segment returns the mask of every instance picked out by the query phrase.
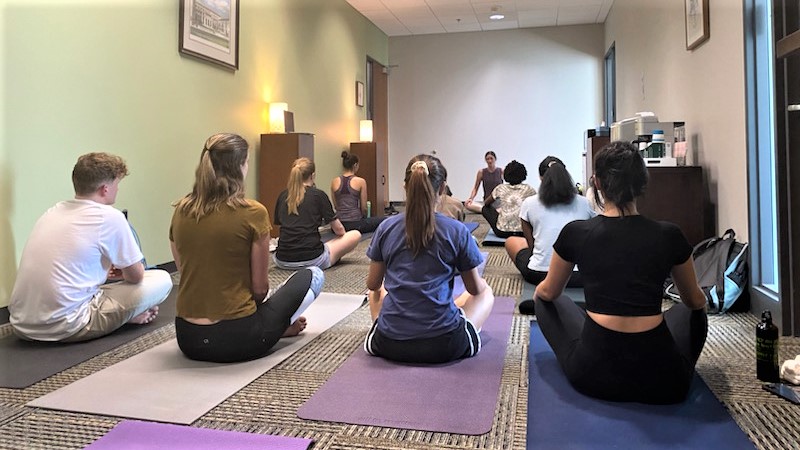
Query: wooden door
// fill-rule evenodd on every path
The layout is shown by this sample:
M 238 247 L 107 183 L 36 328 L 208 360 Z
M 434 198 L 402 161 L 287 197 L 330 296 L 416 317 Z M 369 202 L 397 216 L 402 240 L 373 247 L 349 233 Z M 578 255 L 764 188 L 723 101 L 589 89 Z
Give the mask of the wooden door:
M 373 202 L 373 211 L 380 210 L 383 216 L 383 208 L 389 206 L 390 202 L 388 185 L 389 181 L 388 152 L 389 152 L 388 141 L 388 69 L 376 61 L 370 59 L 372 85 L 370 87 L 371 90 L 370 101 L 371 120 L 373 121 L 373 139 L 381 153 L 378 160 L 383 166 L 380 172 L 384 175 L 379 179 L 381 187 L 378 192 L 383 195 L 378 200 L 378 208 Z
M 358 175 L 366 180 L 367 186 L 367 197 L 372 206 L 371 215 L 379 217 L 384 216 L 383 199 L 385 198 L 386 184 L 381 182 L 385 179 L 384 163 L 385 157 L 380 144 L 376 142 L 355 142 L 350 144 L 350 152 L 359 157 L 359 168 Z

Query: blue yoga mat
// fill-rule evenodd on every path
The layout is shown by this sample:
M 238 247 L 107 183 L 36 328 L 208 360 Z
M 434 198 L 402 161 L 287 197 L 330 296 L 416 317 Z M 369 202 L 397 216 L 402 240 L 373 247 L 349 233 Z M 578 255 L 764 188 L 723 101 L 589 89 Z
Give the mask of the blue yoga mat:
M 479 224 L 475 222 L 464 222 L 464 224 L 470 232 L 473 232 L 478 228 Z
M 527 437 L 527 449 L 683 449 L 751 449 L 755 447 L 699 376 L 695 375 L 687 401 L 676 405 L 648 405 L 636 403 L 620 403 L 604 401 L 588 397 L 574 390 L 564 375 L 551 349 L 536 323 L 531 323 L 529 355 L 529 387 Z
M 498 237 L 494 232 L 490 229 L 487 233 L 482 242 L 482 245 L 487 246 L 504 246 L 506 239 Z

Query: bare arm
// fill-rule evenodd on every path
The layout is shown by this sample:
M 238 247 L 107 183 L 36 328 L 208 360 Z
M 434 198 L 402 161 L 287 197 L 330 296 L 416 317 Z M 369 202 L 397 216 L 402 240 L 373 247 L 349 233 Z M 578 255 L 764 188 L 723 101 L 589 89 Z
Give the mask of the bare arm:
M 334 234 L 338 236 L 342 236 L 344 235 L 346 231 L 340 220 L 338 218 L 333 220 L 330 223 L 332 232 L 334 232 Z
M 533 232 L 532 225 L 524 219 L 520 219 L 521 222 L 523 235 L 527 243 L 528 248 L 533 249 L 534 247 L 534 239 L 532 233 Z
M 378 317 L 382 304 L 382 289 L 386 268 L 385 263 L 380 261 L 371 261 L 368 272 L 367 283 L 367 288 L 370 290 L 368 295 L 370 312 L 373 320 Z
M 330 189 L 331 193 L 331 199 L 333 202 L 335 207 L 336 199 L 335 192 L 338 190 L 339 186 L 337 186 L 337 181 L 339 181 L 339 177 L 337 177 L 332 180 Z
M 705 297 L 698 285 L 693 264 L 693 260 L 690 256 L 685 263 L 674 266 L 671 271 L 671 275 L 680 295 L 682 302 L 691 309 L 701 309 L 705 307 L 706 303 Z
M 259 301 L 265 298 L 269 289 L 268 271 L 269 261 L 269 248 L 270 234 L 266 233 L 251 244 L 251 250 L 250 260 L 251 270 L 251 289 L 255 300 Z
M 482 181 L 482 170 L 479 170 L 477 173 L 475 182 L 472 190 L 469 197 L 468 196 L 467 202 L 472 202 L 472 201 L 477 194 L 477 191 Z
M 561 295 L 572 273 L 574 267 L 574 263 L 569 262 L 560 257 L 554 250 L 546 278 L 537 286 L 534 297 L 546 301 L 552 301 Z
M 478 295 L 482 293 L 486 290 L 488 286 L 486 281 L 479 275 L 477 267 L 471 269 L 467 271 L 461 272 L 462 279 L 467 292 L 472 295 Z
M 129 283 L 136 284 L 140 283 L 143 279 L 144 275 L 144 267 L 141 262 L 137 262 L 129 266 L 121 269 L 122 275 L 123 280 Z
M 357 182 L 358 187 L 360 190 L 360 205 L 362 213 L 362 216 L 366 217 L 367 213 L 367 201 L 368 201 L 366 180 L 362 178 L 358 177 L 353 177 Z M 375 207 L 375 205 L 372 206 Z

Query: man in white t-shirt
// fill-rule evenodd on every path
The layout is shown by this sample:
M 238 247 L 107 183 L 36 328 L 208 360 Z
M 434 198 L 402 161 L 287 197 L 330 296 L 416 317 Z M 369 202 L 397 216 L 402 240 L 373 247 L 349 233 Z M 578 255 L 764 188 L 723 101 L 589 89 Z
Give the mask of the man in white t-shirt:
M 113 207 L 120 182 L 128 173 L 125 162 L 119 157 L 105 153 L 88 153 L 79 158 L 71 174 L 76 198 L 60 202 L 43 214 L 35 224 L 23 251 L 19 269 L 9 305 L 10 321 L 16 335 L 26 340 L 72 342 L 85 341 L 109 334 L 126 323 L 143 324 L 151 322 L 158 314 L 158 306 L 169 294 L 172 284 L 169 274 L 162 270 L 145 270 L 141 251 L 123 213 Z M 106 284 L 108 278 L 122 280 Z

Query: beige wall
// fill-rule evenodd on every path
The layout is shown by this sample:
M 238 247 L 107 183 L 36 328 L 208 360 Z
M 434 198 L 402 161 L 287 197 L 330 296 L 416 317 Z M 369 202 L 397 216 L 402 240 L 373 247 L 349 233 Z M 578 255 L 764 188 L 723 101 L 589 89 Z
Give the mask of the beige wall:
M 395 168 L 390 177 L 390 195 L 392 200 L 403 200 L 402 171 L 411 157 L 418 153 L 435 151 L 449 171 L 448 183 L 457 198 L 467 199 L 473 186 L 477 170 L 485 166 L 484 155 L 487 150 L 495 150 L 500 167 L 515 159 L 524 164 L 529 172 L 527 183 L 539 188 L 538 165 L 545 156 L 553 155 L 562 159 L 577 182 L 583 179 L 584 131 L 598 125 L 602 119 L 603 96 L 602 92 L 603 28 L 600 24 L 510 30 L 396 37 L 389 39 L 390 59 L 393 66 L 389 79 L 390 166 Z
M 615 42 L 617 77 L 617 119 L 628 117 L 639 111 L 654 111 L 662 121 L 685 121 L 691 154 L 690 161 L 703 167 L 709 183 L 711 199 L 716 205 L 716 220 L 718 231 L 733 227 L 739 236 L 748 236 L 746 151 L 743 10 L 741 2 L 729 1 L 710 1 L 710 39 L 692 51 L 685 50 L 684 6 L 682 1 L 643 2 L 639 0 L 615 0 L 605 24 L 606 50 Z
M 358 122 L 366 112 L 354 104 L 354 81 L 364 81 L 367 54 L 385 65 L 388 61 L 388 38 L 342 0 L 241 0 L 239 70 L 234 73 L 178 54 L 178 2 L 171 0 L 0 0 L 0 54 L 2 58 L 0 152 L 0 306 L 7 305 L 21 252 L 34 221 L 52 204 L 72 196 L 70 173 L 77 156 L 88 151 L 110 151 L 126 158 L 131 174 L 123 182 L 116 207 L 128 209 L 143 243 L 145 255 L 152 264 L 171 261 L 167 233 L 172 210 L 170 204 L 191 189 L 194 169 L 205 139 L 216 131 L 238 132 L 250 142 L 256 165 L 260 133 L 266 132 L 266 101 L 284 101 L 295 114 L 296 131 L 315 133 L 318 180 L 329 180 L 339 172 L 341 150 L 358 137 Z M 251 170 L 247 182 L 248 194 L 255 196 L 257 170 Z

